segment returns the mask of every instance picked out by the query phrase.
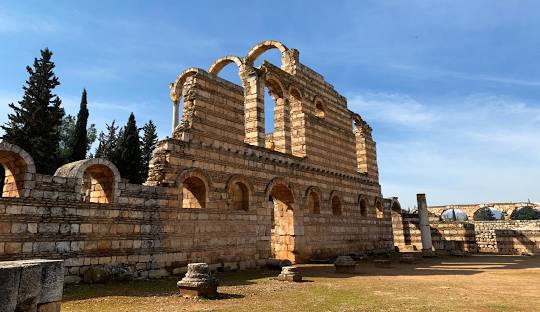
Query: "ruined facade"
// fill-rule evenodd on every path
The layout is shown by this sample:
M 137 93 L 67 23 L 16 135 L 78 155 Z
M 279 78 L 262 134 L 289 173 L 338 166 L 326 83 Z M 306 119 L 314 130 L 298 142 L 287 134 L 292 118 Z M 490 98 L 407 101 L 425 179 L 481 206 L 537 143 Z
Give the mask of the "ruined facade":
M 5 185 L 0 204 L 0 260 L 32 258 L 65 258 L 67 281 L 75 281 L 91 265 L 127 265 L 141 277 L 157 277 L 177 272 L 191 262 L 206 262 L 218 267 L 251 267 L 263 264 L 269 257 L 301 262 L 355 252 L 393 249 L 391 213 L 400 210 L 397 198 L 383 200 L 379 183 L 375 144 L 368 124 L 357 114 L 349 110 L 345 99 L 319 74 L 299 62 L 299 52 L 276 41 L 266 41 L 257 45 L 244 57 L 227 56 L 216 61 L 208 71 L 192 68 L 180 74 L 169 90 L 173 104 L 173 129 L 171 138 L 160 141 L 151 161 L 149 177 L 145 185 L 133 185 L 122 179 L 113 163 L 100 159 L 83 160 L 62 166 L 51 176 L 37 174 L 31 156 L 9 143 L 0 143 L 0 161 L 6 170 Z M 268 134 L 264 127 L 265 110 L 264 93 L 265 87 L 275 102 L 274 131 Z M 280 67 L 266 62 L 255 68 L 254 61 L 268 49 L 278 49 L 282 55 Z M 219 77 L 220 69 L 229 64 L 238 67 L 241 87 Z M 182 116 L 179 111 L 181 101 L 183 105 Z

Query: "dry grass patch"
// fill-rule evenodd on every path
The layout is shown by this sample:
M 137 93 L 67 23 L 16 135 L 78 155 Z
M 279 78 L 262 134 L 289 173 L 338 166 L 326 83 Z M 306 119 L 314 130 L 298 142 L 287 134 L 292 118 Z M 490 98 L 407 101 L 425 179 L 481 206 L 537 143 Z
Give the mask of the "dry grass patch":
M 180 298 L 176 286 L 177 279 L 169 279 L 93 285 L 70 286 L 66 287 L 62 311 L 146 311 L 292 311 L 487 311 L 540 311 L 540 257 L 486 256 L 473 256 L 461 258 L 424 259 L 419 264 L 403 264 L 396 262 L 392 268 L 376 268 L 369 262 L 362 263 L 358 274 L 346 275 L 333 273 L 333 267 L 326 265 L 302 265 L 301 270 L 306 282 L 302 283 L 280 282 L 271 278 L 278 275 L 277 271 L 248 271 L 219 273 L 218 277 L 223 285 L 219 289 L 222 298 L 215 300 L 197 300 Z

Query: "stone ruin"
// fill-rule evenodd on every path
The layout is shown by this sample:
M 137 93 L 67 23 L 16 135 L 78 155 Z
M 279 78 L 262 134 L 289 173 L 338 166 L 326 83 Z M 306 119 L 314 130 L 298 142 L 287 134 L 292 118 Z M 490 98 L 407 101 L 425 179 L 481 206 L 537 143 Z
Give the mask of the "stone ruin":
M 208 264 L 204 263 L 189 263 L 187 272 L 182 280 L 180 280 L 177 284 L 183 297 L 194 298 L 202 297 L 209 298 L 215 298 L 218 294 L 217 289 L 219 282 L 211 273 Z
M 63 260 L 46 260 L 36 259 L 31 260 L 10 261 L 0 262 L 0 312 L 56 312 L 61 310 L 61 301 L 63 292 L 64 276 Z
M 189 262 L 207 262 L 211 269 L 236 269 L 265 266 L 267 259 L 276 258 L 298 263 L 358 252 L 391 251 L 393 247 L 391 212 L 400 208 L 396 198 L 383 199 L 379 182 L 376 151 L 371 128 L 359 114 L 348 109 L 346 100 L 321 75 L 300 62 L 299 52 L 276 41 L 265 41 L 252 48 L 245 57 L 228 56 L 218 59 L 209 69 L 191 68 L 182 72 L 170 87 L 173 111 L 171 136 L 159 142 L 151 161 L 148 180 L 142 185 L 131 184 L 121 177 L 115 165 L 104 159 L 87 159 L 64 165 L 51 176 L 37 173 L 32 157 L 22 149 L 7 142 L 0 143 L 0 162 L 5 168 L 5 182 L 0 203 L 0 260 L 43 258 L 65 260 L 65 281 L 71 283 L 81 281 L 86 271 L 97 266 L 113 270 L 118 266 L 133 274 L 133 278 L 155 278 L 183 272 Z M 265 131 L 265 88 L 275 103 L 273 132 Z M 275 65 L 265 61 L 258 67 L 254 61 L 270 48 L 281 52 L 281 64 Z M 219 77 L 220 69 L 230 64 L 238 68 L 241 86 Z

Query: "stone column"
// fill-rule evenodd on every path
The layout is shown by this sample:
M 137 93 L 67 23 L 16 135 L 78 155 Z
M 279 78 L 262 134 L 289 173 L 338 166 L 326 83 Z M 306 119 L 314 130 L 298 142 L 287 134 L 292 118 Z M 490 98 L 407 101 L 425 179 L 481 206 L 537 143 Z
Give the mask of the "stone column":
M 425 256 L 433 256 L 432 247 L 432 242 L 431 233 L 429 221 L 426 198 L 425 194 L 417 194 L 417 200 L 419 220 L 419 225 L 421 234 L 422 250 L 422 254 Z
M 173 113 L 172 120 L 172 132 L 174 135 L 174 132 L 179 122 L 179 100 L 173 100 L 173 110 L 172 115 Z

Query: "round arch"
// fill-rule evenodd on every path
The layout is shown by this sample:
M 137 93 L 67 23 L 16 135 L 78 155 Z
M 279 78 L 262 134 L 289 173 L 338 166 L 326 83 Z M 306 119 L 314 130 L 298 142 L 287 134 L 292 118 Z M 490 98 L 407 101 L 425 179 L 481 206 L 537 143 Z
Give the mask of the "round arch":
M 232 210 L 242 210 L 246 211 L 249 210 L 249 206 L 252 201 L 253 194 L 255 193 L 254 187 L 247 178 L 241 175 L 234 175 L 229 178 L 226 185 L 227 201 L 227 206 Z
M 367 198 L 363 195 L 359 195 L 358 198 L 358 203 L 360 210 L 360 215 L 363 217 L 367 217 L 368 215 L 368 202 Z
M 182 171 L 178 176 L 176 180 L 176 185 L 180 188 L 179 201 L 181 205 L 181 208 L 207 208 L 209 201 L 209 191 L 211 187 L 211 180 L 200 168 L 189 168 Z
M 311 186 L 306 189 L 305 195 L 306 197 L 306 211 L 308 211 L 313 214 L 320 214 L 321 212 L 322 200 L 322 194 L 319 188 L 315 186 Z
M 212 74 L 217 76 L 222 69 L 229 64 L 233 63 L 237 65 L 239 71 L 243 69 L 244 65 L 243 61 L 240 57 L 232 55 L 228 55 L 218 59 L 211 65 L 208 71 L 208 73 Z
M 313 98 L 312 102 L 314 106 L 314 115 L 319 118 L 324 118 L 326 114 L 326 107 L 324 102 L 320 96 L 319 95 L 315 95 Z
M 2 176 L 3 182 L 0 197 L 21 197 L 25 196 L 24 192 L 27 181 L 28 181 L 34 178 L 36 171 L 34 160 L 28 153 L 19 146 L 5 142 L 0 142 L 0 163 L 4 170 L 4 175 Z
M 84 201 L 95 203 L 110 203 L 115 201 L 119 194 L 118 183 L 122 178 L 116 166 L 111 162 L 105 159 L 97 158 L 89 159 L 81 160 L 66 164 L 57 169 L 54 175 L 58 176 L 74 178 L 78 180 L 76 188 L 76 192 L 80 198 Z
M 332 212 L 332 214 L 338 216 L 343 214 L 343 202 L 342 197 L 338 191 L 332 191 L 330 194 L 330 204 Z
M 179 101 L 182 96 L 182 92 L 184 84 L 188 78 L 196 74 L 202 72 L 206 72 L 202 69 L 198 68 L 188 68 L 179 75 L 175 81 L 175 82 L 170 84 L 170 96 L 173 102 L 178 101 Z
M 383 218 L 384 216 L 384 208 L 383 199 L 378 197 L 377 197 L 374 204 L 375 212 L 377 218 Z
M 246 66 L 250 66 L 252 67 L 256 59 L 265 52 L 271 49 L 278 49 L 281 54 L 281 60 L 282 64 L 287 63 L 287 57 L 286 53 L 289 49 L 282 43 L 278 41 L 274 40 L 268 40 L 259 43 L 250 50 L 245 58 L 245 62 Z

